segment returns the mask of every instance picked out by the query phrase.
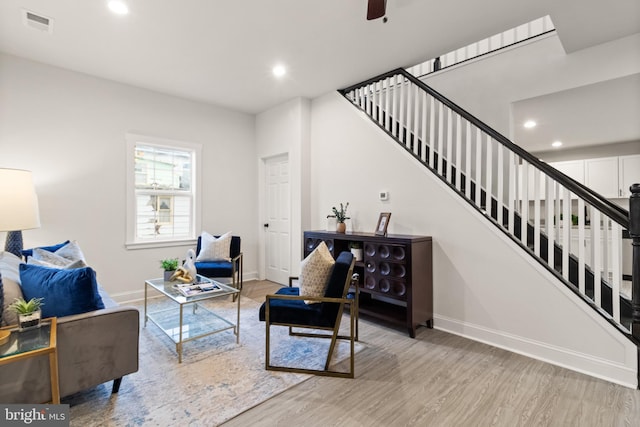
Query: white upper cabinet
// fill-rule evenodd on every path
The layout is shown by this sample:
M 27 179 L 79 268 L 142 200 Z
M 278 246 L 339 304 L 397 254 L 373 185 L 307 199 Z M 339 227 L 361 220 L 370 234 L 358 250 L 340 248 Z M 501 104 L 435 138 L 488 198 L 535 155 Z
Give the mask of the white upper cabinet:
M 585 183 L 585 160 L 573 160 L 571 161 L 553 162 L 549 162 L 548 164 L 581 184 Z
M 556 162 L 548 162 L 549 165 L 606 198 L 628 198 L 630 194 L 629 187 L 635 183 L 640 183 L 640 155 L 621 156 Z M 534 172 L 534 167 L 527 165 L 526 169 L 528 173 L 524 176 L 525 165 L 520 165 L 518 180 L 519 178 L 518 194 L 521 199 L 533 200 L 538 199 L 543 201 L 546 197 L 546 179 L 544 174 Z M 538 192 L 536 197 L 535 187 L 536 175 L 538 176 Z M 524 195 L 524 184 L 526 182 L 527 193 Z M 555 198 L 555 192 L 553 188 L 550 195 Z M 573 192 L 571 198 L 575 198 Z
M 635 183 L 640 183 L 640 155 L 633 155 L 631 156 L 623 156 L 619 157 L 619 167 L 618 171 L 619 191 L 617 197 L 626 198 L 630 197 L 629 187 Z
M 545 174 L 541 172 L 537 173 L 533 166 L 525 164 L 520 166 L 519 171 L 519 198 L 531 200 L 537 199 L 544 200 L 546 197 L 546 185 L 547 179 Z M 584 160 L 571 160 L 573 161 L 549 162 L 548 164 L 568 176 L 580 183 L 584 185 Z M 524 185 L 525 179 L 524 175 L 525 165 L 528 173 L 527 172 L 526 180 L 527 195 L 524 194 Z M 551 197 L 555 197 L 555 181 L 552 180 Z M 535 185 L 535 176 L 538 175 L 538 192 L 536 198 Z M 572 198 L 576 197 L 572 193 Z
M 607 157 L 607 158 L 585 159 L 585 185 L 596 192 L 607 198 L 615 198 L 619 197 L 618 172 L 618 157 Z

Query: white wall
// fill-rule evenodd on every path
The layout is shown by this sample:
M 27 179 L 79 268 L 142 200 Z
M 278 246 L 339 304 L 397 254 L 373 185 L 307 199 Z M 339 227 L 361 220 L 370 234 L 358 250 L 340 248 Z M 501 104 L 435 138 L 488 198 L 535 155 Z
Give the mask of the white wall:
M 0 166 L 32 170 L 40 204 L 41 228 L 23 232 L 25 247 L 56 243 L 75 238 L 80 244 L 88 261 L 96 270 L 101 284 L 119 301 L 141 296 L 145 279 L 162 276 L 158 261 L 165 257 L 184 257 L 188 247 L 136 250 L 125 250 L 125 133 L 130 132 L 202 144 L 203 186 L 202 199 L 202 228 L 214 234 L 231 230 L 242 237 L 245 279 L 257 276 L 257 242 L 255 230 L 257 215 L 255 124 L 254 116 L 200 103 L 185 100 L 5 55 L 0 55 Z
M 430 172 L 422 167 L 367 118 L 338 94 L 332 93 L 313 100 L 311 130 L 311 192 L 312 228 L 323 228 L 328 210 L 336 203 L 350 201 L 350 214 L 357 219 L 354 224 L 355 230 L 373 232 L 380 211 L 392 211 L 389 232 L 434 236 L 434 297 L 435 327 L 632 387 L 636 386 L 637 348 L 592 310 L 575 299 L 571 292 L 492 225 Z M 376 196 L 379 190 L 387 190 L 390 194 L 389 202 L 380 202 Z
M 264 211 L 264 161 L 271 157 L 284 154 L 288 154 L 290 171 L 291 210 L 291 249 L 290 270 L 292 275 L 298 275 L 300 261 L 303 252 L 302 243 L 302 232 L 310 227 L 309 204 L 309 139 L 310 103 L 308 99 L 298 98 L 258 114 L 256 120 L 256 130 L 259 176 L 258 189 L 259 193 L 260 217 L 261 221 L 267 217 Z M 264 255 L 264 230 L 261 226 L 259 232 L 260 256 L 260 278 L 265 278 Z
M 367 118 L 334 92 L 313 100 L 311 128 L 311 228 L 324 228 L 326 215 L 335 204 L 349 201 L 354 230 L 373 232 L 380 212 L 392 211 L 389 232 L 430 235 L 434 238 L 434 293 L 435 327 L 632 387 L 637 385 L 637 348 L 611 325 L 580 301 L 548 272 L 486 220 L 426 169 L 420 166 Z M 509 138 L 511 134 L 511 104 L 515 101 L 640 72 L 640 34 L 633 36 L 566 55 L 556 37 L 548 37 L 520 48 L 489 56 L 428 76 L 425 82 Z M 386 203 L 378 200 L 379 191 L 389 191 L 390 198 Z

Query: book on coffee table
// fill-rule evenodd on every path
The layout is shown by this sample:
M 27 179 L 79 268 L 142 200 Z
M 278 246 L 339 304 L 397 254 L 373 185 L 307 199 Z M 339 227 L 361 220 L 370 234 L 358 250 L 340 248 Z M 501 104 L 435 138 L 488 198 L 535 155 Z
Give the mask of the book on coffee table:
M 185 296 L 190 296 L 223 291 L 217 284 L 211 281 L 192 284 L 179 284 L 173 285 L 177 290 Z

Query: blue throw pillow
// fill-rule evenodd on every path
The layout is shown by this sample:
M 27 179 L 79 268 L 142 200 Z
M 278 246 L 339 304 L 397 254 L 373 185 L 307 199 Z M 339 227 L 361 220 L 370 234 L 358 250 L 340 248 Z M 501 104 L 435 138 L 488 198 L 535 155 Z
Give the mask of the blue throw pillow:
M 33 298 L 43 298 L 42 317 L 60 317 L 83 313 L 105 308 L 104 304 L 98 290 L 95 272 L 92 268 L 88 267 L 69 270 L 52 268 L 26 264 L 20 264 L 20 271 L 21 285 L 25 300 Z

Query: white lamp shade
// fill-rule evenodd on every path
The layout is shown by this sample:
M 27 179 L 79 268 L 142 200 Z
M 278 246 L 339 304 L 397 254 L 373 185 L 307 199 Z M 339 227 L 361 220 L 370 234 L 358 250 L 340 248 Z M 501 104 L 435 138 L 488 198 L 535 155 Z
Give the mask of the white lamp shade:
M 16 231 L 36 228 L 40 227 L 40 222 L 37 196 L 35 190 L 33 183 L 32 174 L 30 171 L 14 169 L 0 169 L 0 231 Z

